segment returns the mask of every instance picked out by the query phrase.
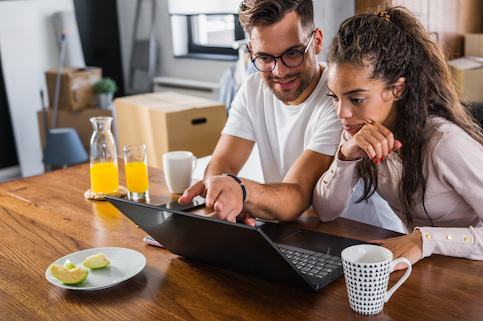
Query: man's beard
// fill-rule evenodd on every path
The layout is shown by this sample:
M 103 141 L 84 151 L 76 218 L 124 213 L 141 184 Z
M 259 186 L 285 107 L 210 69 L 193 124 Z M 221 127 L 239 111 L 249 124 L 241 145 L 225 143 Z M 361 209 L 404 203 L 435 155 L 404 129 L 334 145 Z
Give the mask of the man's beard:
M 277 98 L 284 103 L 288 103 L 294 101 L 300 97 L 305 90 L 310 85 L 313 75 L 309 79 L 301 77 L 301 73 L 299 72 L 294 74 L 290 74 L 283 78 L 275 77 L 268 77 L 268 87 Z M 275 85 L 273 80 L 291 79 L 296 78 L 300 80 L 299 85 L 295 89 L 293 88 L 287 89 L 275 90 Z

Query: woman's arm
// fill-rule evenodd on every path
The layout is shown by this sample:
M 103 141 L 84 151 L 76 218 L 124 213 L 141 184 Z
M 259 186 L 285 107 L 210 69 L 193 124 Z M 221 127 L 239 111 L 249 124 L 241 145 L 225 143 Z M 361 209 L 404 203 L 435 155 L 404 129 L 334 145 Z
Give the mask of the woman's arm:
M 353 187 L 357 184 L 359 178 L 355 173 L 357 161 L 343 161 L 336 157 L 327 171 L 319 179 L 313 192 L 313 209 L 321 221 L 329 221 L 334 219 L 341 215 L 349 202 L 353 191 Z
M 371 241 L 389 249 L 393 253 L 394 258 L 403 257 L 407 258 L 413 265 L 420 260 L 433 254 L 439 254 L 449 256 L 458 257 L 476 260 L 483 260 L 483 227 L 473 228 L 475 227 L 463 228 L 435 227 L 418 227 L 411 233 L 403 236 L 381 240 L 377 240 Z M 405 268 L 404 264 L 396 266 L 396 270 Z
M 459 195 L 460 202 L 455 202 L 456 197 L 447 197 L 447 202 L 437 197 L 437 205 L 428 200 L 427 207 L 432 208 L 448 209 L 445 225 L 451 223 L 454 227 L 433 227 L 425 226 L 416 227 L 413 233 L 400 237 L 375 241 L 391 250 L 397 258 L 401 256 L 408 258 L 413 264 L 425 257 L 435 254 L 479 260 L 483 260 L 483 227 L 480 223 L 483 219 L 483 154 L 483 146 L 461 131 L 453 130 L 445 133 L 436 141 L 430 142 L 428 156 L 430 160 L 428 167 L 433 176 L 428 178 L 429 184 L 427 188 L 434 190 L 444 186 L 445 193 L 451 192 Z M 460 226 L 463 219 L 466 223 L 472 221 L 474 226 Z M 472 215 L 469 219 L 466 215 Z
M 342 133 L 341 142 L 338 152 L 332 164 L 319 180 L 313 194 L 313 207 L 317 215 L 321 221 L 330 221 L 341 215 L 350 200 L 352 189 L 358 181 L 359 177 L 356 172 L 356 166 L 357 162 L 364 158 L 372 158 L 376 164 L 385 158 L 394 150 L 401 148 L 401 142 L 395 139 L 391 131 L 377 122 L 365 124 L 358 132 L 351 136 L 347 133 Z

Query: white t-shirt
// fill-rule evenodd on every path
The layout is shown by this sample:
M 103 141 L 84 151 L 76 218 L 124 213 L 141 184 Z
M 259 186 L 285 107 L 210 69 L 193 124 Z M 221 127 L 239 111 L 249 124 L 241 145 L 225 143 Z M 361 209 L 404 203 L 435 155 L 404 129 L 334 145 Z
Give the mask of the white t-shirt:
M 320 79 L 312 94 L 302 103 L 298 105 L 286 105 L 277 98 L 266 85 L 258 72 L 251 75 L 238 91 L 232 103 L 228 119 L 222 133 L 257 142 L 265 183 L 281 182 L 290 168 L 300 155 L 307 149 L 331 156 L 335 155 L 340 139 L 342 125 L 338 118 L 330 97 L 327 96 L 327 69 L 325 64 L 321 64 L 324 69 Z

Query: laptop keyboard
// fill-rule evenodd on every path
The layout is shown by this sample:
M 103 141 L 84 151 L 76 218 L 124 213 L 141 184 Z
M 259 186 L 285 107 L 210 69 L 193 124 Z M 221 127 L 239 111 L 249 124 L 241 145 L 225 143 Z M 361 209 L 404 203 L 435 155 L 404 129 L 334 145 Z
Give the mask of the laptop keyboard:
M 281 252 L 285 254 L 290 261 L 304 274 L 310 276 L 318 278 L 323 278 L 330 273 L 341 266 L 342 262 L 340 257 L 314 251 L 294 247 L 283 244 L 277 244 Z

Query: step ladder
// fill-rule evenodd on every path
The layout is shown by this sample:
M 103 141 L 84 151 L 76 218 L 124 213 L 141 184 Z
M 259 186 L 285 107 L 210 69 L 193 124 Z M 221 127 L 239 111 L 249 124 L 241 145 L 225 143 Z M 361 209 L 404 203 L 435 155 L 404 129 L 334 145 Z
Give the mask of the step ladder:
M 145 92 L 151 92 L 153 87 L 153 80 L 157 65 L 158 44 L 155 39 L 156 15 L 156 0 L 137 0 L 134 27 L 133 34 L 133 38 L 129 71 L 129 91 L 132 92 L 140 91 Z M 151 19 L 149 29 L 149 35 L 148 39 L 137 39 L 140 20 L 142 2 L 150 3 Z M 143 88 L 135 87 L 135 77 L 139 70 L 140 71 L 147 75 L 147 87 Z

